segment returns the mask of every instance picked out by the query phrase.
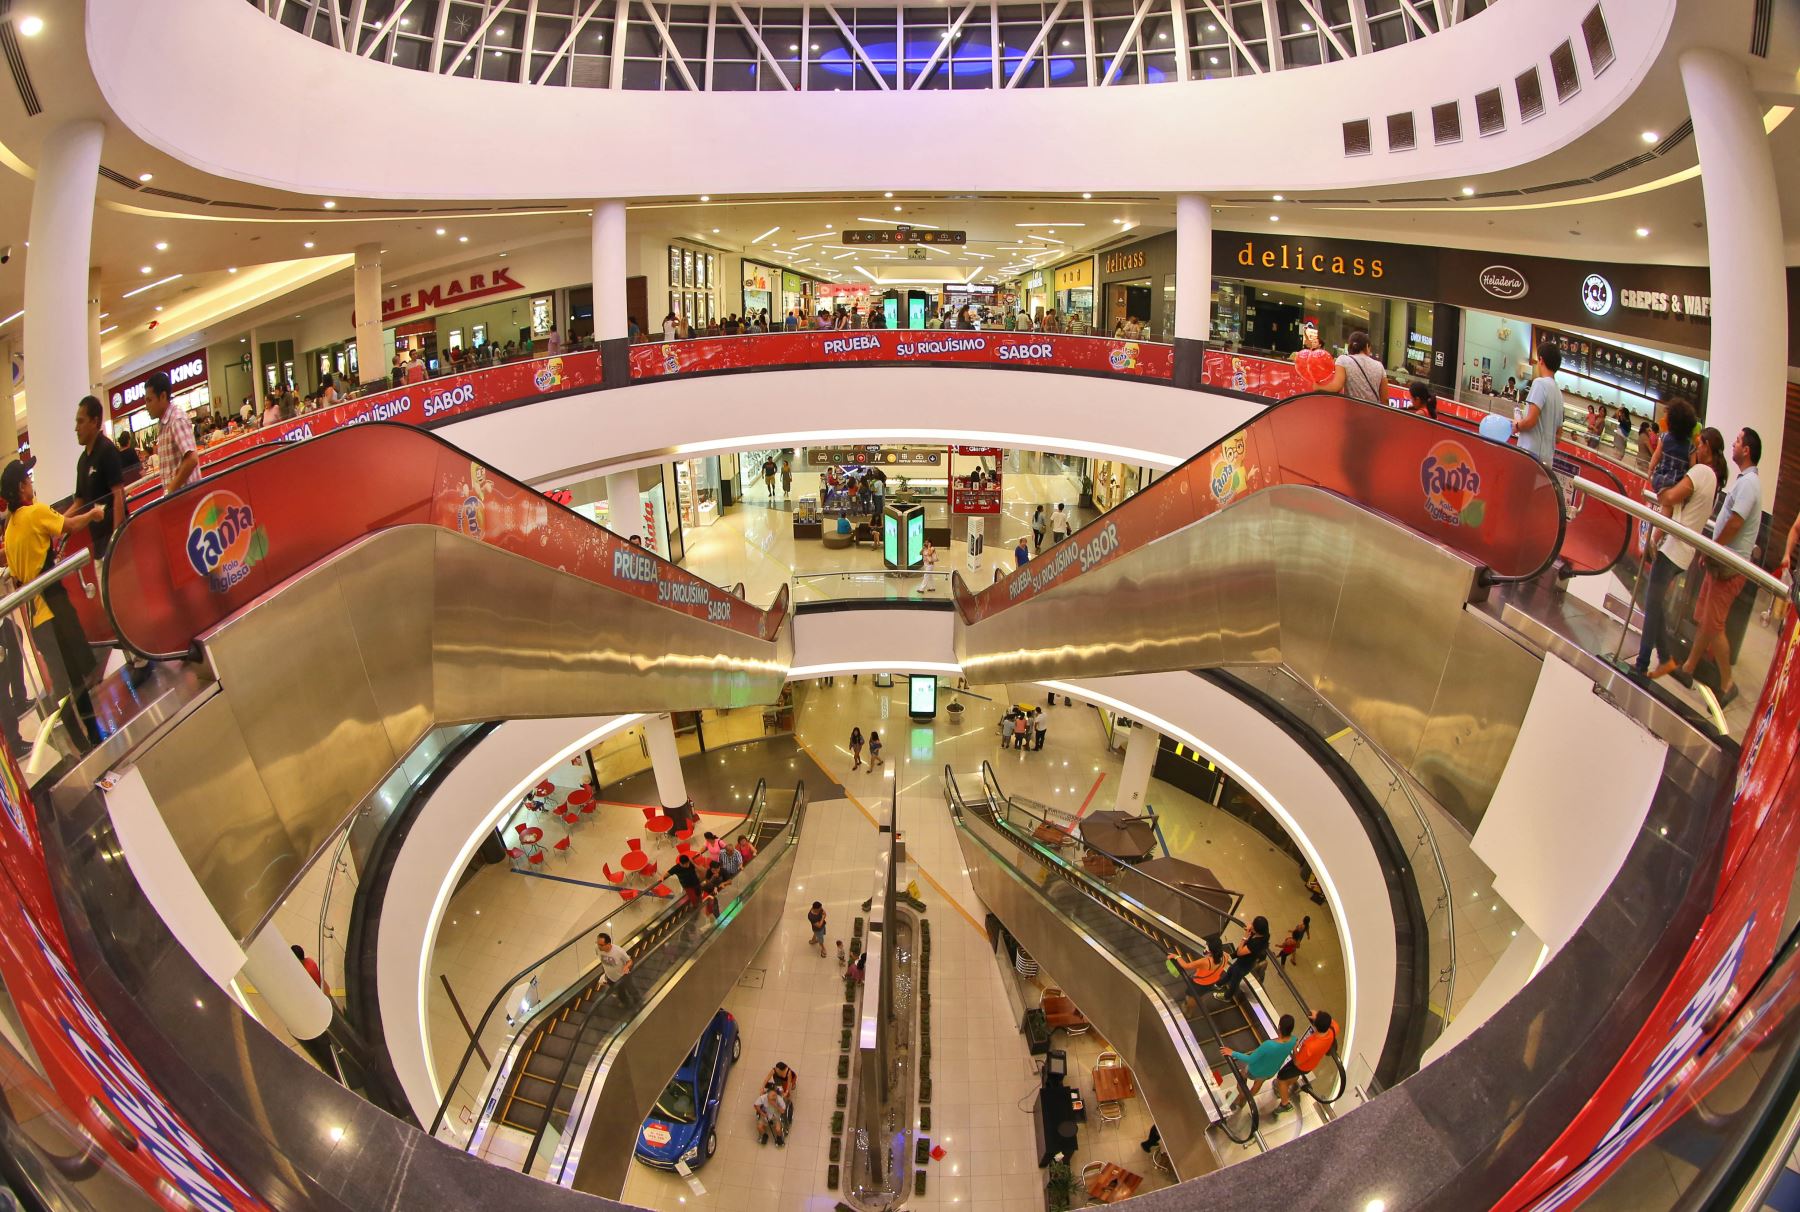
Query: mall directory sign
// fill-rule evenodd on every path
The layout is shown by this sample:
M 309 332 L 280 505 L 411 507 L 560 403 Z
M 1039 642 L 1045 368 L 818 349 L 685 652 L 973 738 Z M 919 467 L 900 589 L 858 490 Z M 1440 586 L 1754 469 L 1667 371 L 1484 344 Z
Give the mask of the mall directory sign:
M 842 232 L 842 244 L 849 245 L 964 245 L 967 241 L 966 231 L 914 228 L 903 225 L 895 229 L 850 229 Z
M 252 601 L 368 534 L 404 525 L 431 525 L 451 530 L 572 576 L 759 639 L 774 640 L 785 612 L 785 589 L 771 610 L 757 608 L 470 457 L 467 453 L 427 432 L 399 425 L 375 424 L 337 431 L 314 440 L 285 446 L 217 473 L 132 515 L 114 538 L 103 592 L 121 639 L 148 656 L 182 656 L 197 638 Z

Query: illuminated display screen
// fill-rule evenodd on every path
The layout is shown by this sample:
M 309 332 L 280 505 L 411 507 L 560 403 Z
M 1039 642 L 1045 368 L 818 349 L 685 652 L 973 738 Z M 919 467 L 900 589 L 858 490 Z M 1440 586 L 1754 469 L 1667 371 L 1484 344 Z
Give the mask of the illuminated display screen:
M 908 530 L 907 541 L 907 567 L 918 567 L 922 561 L 924 518 L 923 511 L 912 514 L 907 521 Z
M 898 566 L 900 562 L 898 549 L 899 541 L 898 519 L 894 515 L 890 514 L 884 516 L 883 521 L 884 531 L 883 535 L 885 560 L 891 566 Z
M 934 714 L 936 709 L 937 679 L 935 675 L 912 675 L 909 685 L 909 715 L 922 716 Z

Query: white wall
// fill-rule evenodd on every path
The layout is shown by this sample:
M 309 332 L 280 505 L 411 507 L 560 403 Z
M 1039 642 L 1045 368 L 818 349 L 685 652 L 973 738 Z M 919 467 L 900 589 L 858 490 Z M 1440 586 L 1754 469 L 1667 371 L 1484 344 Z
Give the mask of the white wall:
M 1327 189 L 1478 174 L 1531 162 L 1594 127 L 1634 92 L 1668 33 L 1675 0 L 1640 0 L 1608 10 L 1617 62 L 1598 80 L 1585 77 L 1579 95 L 1521 126 L 1510 81 L 1566 37 L 1576 39 L 1585 7 L 1562 0 L 1510 0 L 1440 35 L 1336 64 L 1230 79 L 1143 87 L 833 93 L 828 100 L 798 92 L 702 93 L 535 87 L 438 76 L 384 65 L 300 38 L 238 0 L 185 0 L 180 4 L 86 0 L 89 59 L 105 100 L 123 123 L 152 146 L 211 173 L 309 194 L 378 198 L 537 199 L 803 193 L 839 190 L 1022 191 L 1134 191 Z M 1449 98 L 1461 99 L 1465 136 L 1457 143 L 1389 154 L 1379 130 L 1384 115 L 1411 108 L 1428 131 L 1429 108 Z M 395 172 L 392 128 L 369 116 L 452 114 L 460 144 L 480 155 L 426 155 Z M 1476 137 L 1472 93 L 1502 85 L 1509 128 L 1496 136 Z M 1353 159 L 1343 154 L 1339 121 L 1371 118 L 1378 151 Z M 267 87 L 271 63 L 303 91 Z M 170 80 L 206 80 L 205 88 L 170 88 Z M 1105 154 L 1070 157 L 1069 148 L 1105 149 Z
M 743 449 L 814 445 L 843 440 L 954 442 L 1105 456 L 1162 468 L 1172 467 L 1243 424 L 1262 409 L 1260 404 L 1216 394 L 1100 377 L 945 367 L 843 367 L 642 382 L 625 391 L 581 393 L 457 422 L 439 431 L 445 438 L 515 476 L 544 487 L 575 481 L 602 464 L 627 466 Z
M 1530 379 L 1530 370 L 1520 373 L 1519 364 L 1529 360 L 1528 341 L 1533 326 L 1530 322 L 1474 310 L 1465 310 L 1461 358 L 1462 366 L 1456 379 L 1459 389 L 1485 356 L 1491 360 L 1487 371 L 1493 376 L 1497 392 L 1503 390 L 1508 377 L 1518 377 L 1522 384 Z M 1502 328 L 1507 331 L 1504 339 L 1499 335 Z

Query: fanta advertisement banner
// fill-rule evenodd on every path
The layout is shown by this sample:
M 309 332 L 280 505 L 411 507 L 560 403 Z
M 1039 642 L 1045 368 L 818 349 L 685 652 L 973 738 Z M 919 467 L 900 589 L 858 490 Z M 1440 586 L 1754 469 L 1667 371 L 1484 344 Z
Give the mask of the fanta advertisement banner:
M 404 427 L 382 426 L 339 432 L 319 441 L 301 443 L 277 457 L 250 460 L 206 478 L 198 485 L 135 515 L 114 539 L 106 591 L 123 637 L 152 655 L 185 653 L 193 639 L 271 589 L 366 535 L 403 524 L 436 524 L 602 585 L 747 634 L 773 636 L 776 620 L 765 612 L 625 541 L 529 488 L 500 477 L 440 441 Z M 321 493 L 330 490 L 330 508 L 321 507 Z
M 1272 409 L 1158 481 L 1001 582 L 982 591 L 964 608 L 974 622 L 1206 517 L 1257 490 L 1279 484 L 1312 486 L 1335 492 L 1454 549 L 1503 576 L 1525 576 L 1542 568 L 1554 553 L 1559 535 L 1558 488 L 1545 468 L 1520 450 L 1466 438 L 1453 427 L 1335 396 L 1313 394 Z
M 1103 338 L 997 331 L 876 329 L 872 330 L 806 330 L 746 338 L 736 337 L 637 345 L 631 348 L 631 379 L 638 380 L 683 374 L 838 363 L 927 364 L 965 364 L 1055 369 L 1167 379 L 1172 376 L 1172 346 Z

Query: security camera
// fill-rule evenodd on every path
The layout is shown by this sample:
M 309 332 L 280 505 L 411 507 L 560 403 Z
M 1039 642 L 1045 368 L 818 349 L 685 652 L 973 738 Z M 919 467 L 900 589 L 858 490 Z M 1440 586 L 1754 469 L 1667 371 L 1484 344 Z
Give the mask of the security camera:
M 9 244 L 8 246 L 0 247 L 0 264 L 5 264 L 11 261 L 12 255 L 12 249 Z

